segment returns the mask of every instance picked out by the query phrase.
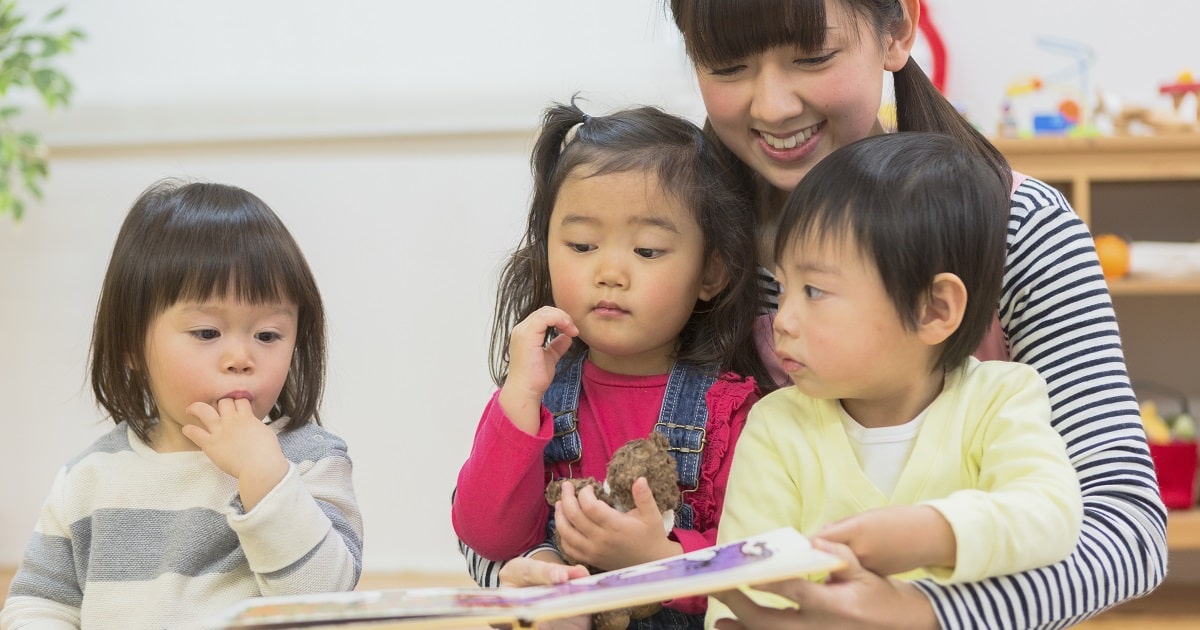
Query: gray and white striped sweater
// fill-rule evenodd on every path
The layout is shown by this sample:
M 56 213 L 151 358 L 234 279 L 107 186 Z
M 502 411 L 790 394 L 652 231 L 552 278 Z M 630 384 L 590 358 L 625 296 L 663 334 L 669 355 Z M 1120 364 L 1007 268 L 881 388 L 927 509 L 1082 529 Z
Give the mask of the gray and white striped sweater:
M 237 480 L 218 469 L 201 451 L 158 453 L 139 440 L 123 422 L 62 468 L 54 482 L 0 617 L 0 628 L 36 627 L 41 628 L 176 628 L 188 626 L 246 597 L 354 589 L 361 571 L 362 521 L 351 483 L 351 464 L 344 441 L 313 423 L 278 435 L 283 452 L 291 463 L 288 474 L 250 513 L 243 513 L 237 493 Z

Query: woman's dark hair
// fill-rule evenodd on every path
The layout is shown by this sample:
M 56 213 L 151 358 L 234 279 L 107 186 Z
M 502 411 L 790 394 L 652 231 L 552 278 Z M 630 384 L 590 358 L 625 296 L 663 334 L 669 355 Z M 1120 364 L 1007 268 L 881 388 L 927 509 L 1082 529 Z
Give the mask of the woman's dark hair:
M 850 238 L 864 257 L 876 265 L 884 287 L 906 328 L 916 330 L 921 304 L 930 292 L 935 274 L 952 272 L 962 280 L 969 295 L 961 325 L 945 342 L 936 367 L 949 370 L 958 366 L 975 351 L 995 316 L 1004 271 L 1009 195 L 988 161 L 964 148 L 958 140 L 936 133 L 900 132 L 869 137 L 839 148 L 819 162 L 791 193 L 781 212 L 774 254 L 777 261 L 787 260 L 787 253 L 803 243 L 846 242 Z
M 147 376 L 146 335 L 155 317 L 178 302 L 231 296 L 251 304 L 291 301 L 298 307 L 298 327 L 295 347 L 284 388 L 270 413 L 271 419 L 291 418 L 283 430 L 291 430 L 309 422 L 320 423 L 318 411 L 323 391 L 326 360 L 325 314 L 316 282 L 298 245 L 276 214 L 258 197 L 240 188 L 212 183 L 189 183 L 168 179 L 157 182 L 141 194 L 130 209 L 119 232 L 101 290 L 92 334 L 90 379 L 95 398 L 117 424 L 124 421 L 146 442 L 159 416 Z
M 775 47 L 792 46 L 805 50 L 821 50 L 825 43 L 826 29 L 826 0 L 669 0 L 669 5 L 676 25 L 683 36 L 689 57 L 696 63 L 708 67 L 719 67 Z M 893 73 L 898 131 L 937 131 L 955 138 L 970 150 L 986 159 L 1008 188 L 1011 184 L 1011 172 L 1004 156 L 948 102 L 911 57 L 903 68 Z M 845 9 L 848 15 L 867 21 L 880 42 L 900 25 L 904 18 L 904 8 L 900 0 L 829 0 Z
M 748 204 L 746 191 L 736 189 L 729 159 L 694 123 L 651 107 L 632 108 L 603 116 L 588 116 L 572 101 L 570 105 L 556 104 L 546 110 L 531 159 L 534 187 L 525 235 L 501 271 L 493 323 L 490 362 L 493 380 L 500 386 L 507 377 L 508 349 L 512 328 L 538 308 L 553 304 L 547 245 L 550 221 L 561 186 L 568 177 L 588 177 L 637 171 L 654 174 L 662 186 L 692 212 L 704 235 L 704 260 L 716 259 L 724 268 L 729 283 L 708 302 L 699 302 L 679 337 L 676 360 L 702 366 L 711 366 L 754 377 L 764 391 L 774 387 L 753 342 L 753 323 L 763 299 L 758 281 L 754 239 L 754 218 Z M 570 352 L 584 351 L 584 343 L 577 338 Z

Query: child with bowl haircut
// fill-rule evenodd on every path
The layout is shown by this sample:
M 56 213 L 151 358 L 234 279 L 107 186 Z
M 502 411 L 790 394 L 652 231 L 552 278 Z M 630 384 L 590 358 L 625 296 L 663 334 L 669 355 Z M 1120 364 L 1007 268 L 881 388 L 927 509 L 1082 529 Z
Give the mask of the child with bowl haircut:
M 361 570 L 363 524 L 353 490 L 346 443 L 321 427 L 318 414 L 325 374 L 325 314 L 316 282 L 296 242 L 275 213 L 257 196 L 234 186 L 163 180 L 136 199 L 119 232 L 99 298 L 91 349 L 91 381 L 94 395 L 116 426 L 59 470 L 0 615 L 1 628 L 176 628 L 188 626 L 244 598 L 354 589 Z
M 1028 365 L 998 361 L 981 362 L 971 356 L 993 319 L 1002 280 L 1008 207 L 1006 183 L 988 163 L 949 137 L 934 133 L 903 132 L 869 137 L 832 152 L 801 181 L 783 206 L 775 245 L 776 275 L 783 289 L 774 326 L 776 354 L 793 384 L 763 398 L 751 411 L 735 453 L 718 539 L 726 542 L 788 524 L 828 545 L 844 543 L 864 567 L 880 574 L 958 584 L 1061 562 L 1077 544 L 1082 520 L 1081 490 L 1062 438 L 1050 425 L 1050 406 L 1044 380 Z M 709 622 L 731 614 L 719 603 L 710 605 Z
M 451 518 L 477 580 L 492 586 L 514 567 L 557 563 L 559 579 L 569 577 L 562 555 L 608 571 L 713 545 L 732 451 L 749 409 L 769 376 L 752 340 L 753 325 L 762 297 L 756 276 L 751 208 L 735 194 L 728 161 L 695 123 L 651 107 L 638 107 L 592 117 L 573 104 L 548 108 L 533 155 L 535 190 L 524 238 L 502 271 L 493 330 L 494 377 L 499 387 L 481 416 L 470 455 L 459 474 Z M 669 438 L 684 497 L 666 524 L 644 478 L 633 483 L 634 505 L 625 513 L 607 506 L 587 488 L 576 495 L 570 483 L 564 483 L 562 499 L 552 508 L 544 496 L 548 481 L 605 476 L 607 465 L 621 445 L 657 432 Z M 690 597 L 667 602 L 658 614 L 634 621 L 635 628 L 702 626 L 706 597 Z M 560 547 L 542 548 L 552 516 Z

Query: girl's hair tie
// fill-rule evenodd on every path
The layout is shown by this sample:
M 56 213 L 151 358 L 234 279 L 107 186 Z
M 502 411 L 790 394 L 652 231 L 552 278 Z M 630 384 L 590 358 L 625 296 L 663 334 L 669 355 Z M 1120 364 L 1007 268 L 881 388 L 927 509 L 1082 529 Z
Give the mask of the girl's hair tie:
M 591 119 L 591 116 L 584 114 L 582 120 L 569 128 L 564 136 L 560 151 L 565 149 L 576 137 L 579 129 Z

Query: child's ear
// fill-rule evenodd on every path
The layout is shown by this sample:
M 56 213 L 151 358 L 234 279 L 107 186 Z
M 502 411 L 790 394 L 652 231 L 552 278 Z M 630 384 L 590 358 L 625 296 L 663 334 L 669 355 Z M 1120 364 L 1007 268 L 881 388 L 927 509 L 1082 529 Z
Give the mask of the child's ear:
M 920 14 L 920 5 L 919 0 L 902 0 L 904 15 L 902 19 L 891 26 L 892 31 L 887 35 L 884 64 L 884 69 L 891 72 L 895 72 L 903 68 L 908 61 L 916 39 Z
M 701 300 L 706 301 L 710 300 L 722 291 L 729 282 L 729 278 L 722 260 L 718 255 L 713 254 L 709 259 L 706 265 L 701 278 L 701 285 L 698 297 Z
M 950 273 L 939 273 L 933 279 L 928 294 L 921 307 L 918 323 L 918 337 L 931 346 L 940 344 L 950 337 L 960 326 L 968 299 L 966 288 L 962 281 L 957 275 Z

